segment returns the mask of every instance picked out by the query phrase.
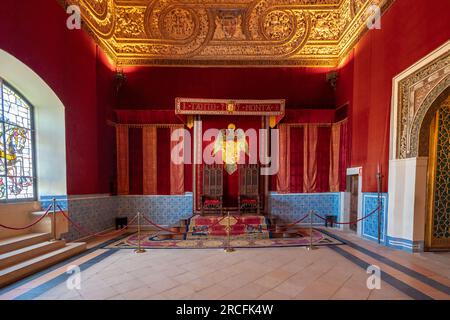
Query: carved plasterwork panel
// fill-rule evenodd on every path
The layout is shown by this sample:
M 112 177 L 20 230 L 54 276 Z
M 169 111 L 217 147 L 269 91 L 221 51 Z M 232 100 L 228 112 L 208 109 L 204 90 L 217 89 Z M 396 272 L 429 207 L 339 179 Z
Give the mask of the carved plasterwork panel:
M 317 66 L 335 66 L 342 60 L 358 39 L 367 29 L 367 21 L 370 14 L 366 9 L 375 1 L 384 11 L 393 0 L 232 0 L 228 1 L 222 0 L 69 0 L 63 1 L 65 5 L 76 4 L 80 6 L 85 27 L 113 61 L 122 65 L 290 65 Z
M 419 156 L 419 143 L 421 127 L 427 113 L 432 105 L 436 100 L 450 85 L 450 50 L 445 53 L 399 82 L 399 92 L 397 104 L 398 105 L 397 130 L 397 151 L 396 158 L 401 159 L 415 157 Z

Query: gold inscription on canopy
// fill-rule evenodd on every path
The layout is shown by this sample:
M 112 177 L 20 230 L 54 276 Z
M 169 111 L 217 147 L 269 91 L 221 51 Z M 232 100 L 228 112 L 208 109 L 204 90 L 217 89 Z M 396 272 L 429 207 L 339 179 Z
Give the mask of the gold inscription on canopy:
M 85 27 L 113 61 L 122 65 L 268 65 L 336 66 L 346 55 L 358 39 L 367 29 L 367 21 L 372 11 L 368 10 L 369 6 L 375 3 L 385 10 L 393 0 L 206 0 L 63 0 L 65 5 L 75 4 L 80 6 Z

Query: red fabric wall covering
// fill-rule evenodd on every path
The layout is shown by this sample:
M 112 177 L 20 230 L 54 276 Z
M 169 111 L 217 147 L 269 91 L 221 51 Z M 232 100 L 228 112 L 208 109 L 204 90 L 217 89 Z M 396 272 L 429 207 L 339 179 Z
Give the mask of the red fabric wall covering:
M 278 160 L 279 164 L 278 171 L 276 177 L 275 190 L 279 193 L 289 193 L 290 183 L 290 146 L 290 127 L 286 124 L 283 123 L 278 126 L 279 135 L 278 154 Z M 272 145 L 272 148 L 277 148 L 277 147 Z
M 318 130 L 317 155 L 317 187 L 316 192 L 330 192 L 329 183 L 330 161 L 330 153 L 331 131 L 331 127 L 319 127 Z
M 103 63 L 103 60 L 96 60 L 96 47 L 93 42 L 85 32 L 80 30 L 71 31 L 67 29 L 66 24 L 67 15 L 57 1 L 51 0 L 41 0 L 37 6 L 31 1 L 2 0 L 0 14 L 0 48 L 8 52 L 27 65 L 43 79 L 55 92 L 66 108 L 67 176 L 67 188 L 68 194 L 94 194 L 110 192 L 110 175 L 115 162 L 112 158 L 114 147 L 112 140 L 114 134 L 99 123 L 105 123 L 107 119 L 102 119 L 107 109 L 111 107 L 108 102 L 102 99 L 96 100 L 100 96 L 107 97 L 109 93 L 104 93 L 104 87 L 98 89 L 97 85 L 107 76 L 108 71 L 101 70 L 102 76 L 98 78 L 99 67 L 97 63 Z M 97 107 L 101 103 L 103 110 L 99 113 Z M 101 142 L 106 135 L 110 137 L 108 141 Z M 103 94 L 98 94 L 97 89 Z
M 170 195 L 182 195 L 185 193 L 184 180 L 184 163 L 178 164 L 174 161 L 170 161 L 170 172 L 169 176 L 170 184 Z M 170 128 L 170 137 L 184 127 L 181 125 L 179 126 Z M 174 141 L 170 140 L 170 155 L 172 160 L 172 151 L 179 143 L 178 141 Z M 184 137 L 186 139 L 185 134 Z
M 106 60 L 106 56 L 102 53 L 101 49 L 97 48 L 97 66 L 96 70 L 97 76 L 97 100 L 98 144 L 98 152 L 99 156 L 98 167 L 98 184 L 99 192 L 104 193 L 113 193 L 115 189 L 116 173 L 116 162 L 115 153 L 116 147 L 115 136 L 115 128 L 107 123 L 106 119 L 114 119 L 113 107 L 115 102 L 114 76 Z
M 312 109 L 290 110 L 286 110 L 286 114 L 282 121 L 284 123 L 294 124 L 317 123 L 330 123 L 335 122 L 336 111 L 333 107 L 333 109 L 322 109 L 318 110 Z
M 143 195 L 143 149 L 142 128 L 129 128 L 129 162 L 130 195 Z M 157 195 L 170 195 L 170 128 L 157 128 L 157 172 L 158 176 L 157 191 Z
M 340 187 L 341 192 L 346 190 L 346 186 L 347 168 L 349 167 L 351 159 L 350 151 L 352 146 L 350 145 L 351 141 L 349 135 L 349 122 L 345 121 L 341 124 L 340 131 L 341 131 L 340 136 L 340 148 L 339 165 Z
M 192 192 L 193 190 L 193 165 L 191 164 L 185 164 L 184 171 L 184 177 L 185 181 L 184 182 L 185 188 L 185 192 Z M 193 138 L 191 141 L 192 147 L 191 162 L 193 162 L 193 142 L 194 144 Z M 190 136 L 193 137 L 193 129 L 186 129 L 190 132 Z
M 339 77 L 337 83 L 335 94 L 335 104 L 336 108 L 340 108 L 346 105 L 351 108 L 353 101 L 353 84 L 354 62 L 354 55 L 352 50 L 349 55 L 344 60 L 339 67 L 338 73 Z
M 118 123 L 125 124 L 181 124 L 183 123 L 180 117 L 175 114 L 175 106 L 170 110 L 115 110 L 115 119 Z
M 158 154 L 157 157 L 157 169 L 158 175 L 157 194 L 160 195 L 170 195 L 170 163 L 171 159 L 170 140 L 170 128 L 158 128 L 157 131 L 158 148 L 157 149 Z
M 129 131 L 129 169 L 130 189 L 129 194 L 133 195 L 143 194 L 143 165 L 142 132 L 142 128 L 130 128 Z
M 341 69 L 342 74 L 338 83 L 337 104 L 350 100 L 350 128 L 352 140 L 351 161 L 351 167 L 363 166 L 363 192 L 376 192 L 377 185 L 376 178 L 377 164 L 381 163 L 384 177 L 383 186 L 383 191 L 387 191 L 387 187 L 389 147 L 389 129 L 392 86 L 392 78 L 438 47 L 450 38 L 450 20 L 448 16 L 449 0 L 436 0 L 431 2 L 426 0 L 416 0 L 412 3 L 408 0 L 396 0 L 391 7 L 383 16 L 381 21 L 382 29 L 369 31 L 356 46 L 348 64 Z
M 303 193 L 303 180 L 304 172 L 303 168 L 304 164 L 304 129 L 301 127 L 292 127 L 290 130 L 290 187 L 290 193 Z
M 324 68 L 199 68 L 179 67 L 175 68 L 153 67 L 125 68 L 127 80 L 124 86 L 121 90 L 117 106 L 122 109 L 174 109 L 176 97 L 239 99 L 286 99 L 288 109 L 293 109 L 306 107 L 311 108 L 333 108 L 335 104 L 333 90 L 326 81 L 326 73 L 331 70 Z

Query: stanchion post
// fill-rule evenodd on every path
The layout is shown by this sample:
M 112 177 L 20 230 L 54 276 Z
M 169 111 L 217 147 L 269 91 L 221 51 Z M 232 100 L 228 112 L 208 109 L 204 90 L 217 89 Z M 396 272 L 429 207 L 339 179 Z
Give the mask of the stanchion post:
M 377 198 L 378 206 L 378 244 L 381 244 L 381 219 L 382 221 L 381 213 L 382 199 L 381 195 L 382 189 L 382 175 L 380 165 L 378 165 L 377 176 L 377 184 L 378 200 Z
M 141 222 L 140 217 L 141 219 L 141 213 L 139 212 L 137 213 L 138 227 L 138 247 L 134 252 L 138 254 L 147 252 L 146 251 L 146 250 L 141 247 Z
M 318 248 L 314 246 L 313 245 L 313 215 L 314 211 L 312 209 L 310 212 L 310 243 L 308 247 L 307 248 L 308 251 L 316 250 Z
M 51 224 L 52 236 L 52 240 L 50 241 L 55 241 L 57 240 L 56 233 L 56 198 L 53 198 L 52 201 L 52 208 L 53 206 L 52 215 Z
M 230 213 L 228 210 L 227 221 L 227 228 L 226 226 L 227 234 L 227 243 L 226 247 L 224 251 L 227 253 L 231 253 L 235 251 L 235 249 L 231 247 L 231 240 L 230 236 L 231 230 L 231 226 Z

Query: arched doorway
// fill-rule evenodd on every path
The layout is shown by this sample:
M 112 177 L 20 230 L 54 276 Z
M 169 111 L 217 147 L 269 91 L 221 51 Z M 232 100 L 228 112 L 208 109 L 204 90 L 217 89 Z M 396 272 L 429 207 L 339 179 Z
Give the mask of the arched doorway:
M 431 189 L 431 185 L 436 184 L 436 177 L 429 177 L 432 168 L 438 168 L 438 166 L 431 167 L 432 163 L 430 148 L 436 140 L 430 141 L 430 130 L 438 109 L 449 94 L 450 82 L 450 41 L 444 44 L 408 68 L 393 79 L 393 88 L 391 118 L 391 128 L 389 174 L 389 197 L 387 245 L 393 247 L 411 252 L 429 250 L 434 250 L 435 246 L 427 239 L 433 224 L 427 223 L 435 216 L 430 210 L 431 192 L 435 196 Z M 439 193 L 439 211 L 445 211 L 446 222 L 450 214 L 447 208 L 450 204 L 444 193 Z M 448 236 L 448 225 L 447 230 L 440 233 Z M 440 219 L 437 225 L 442 230 Z M 439 165 L 446 166 L 442 161 Z M 447 244 L 441 248 L 448 248 Z
M 450 96 L 448 92 L 450 88 L 446 88 L 448 89 L 434 102 L 425 118 L 421 129 L 419 151 L 424 156 L 428 156 L 427 182 L 427 195 L 425 241 L 425 250 L 450 250 Z

